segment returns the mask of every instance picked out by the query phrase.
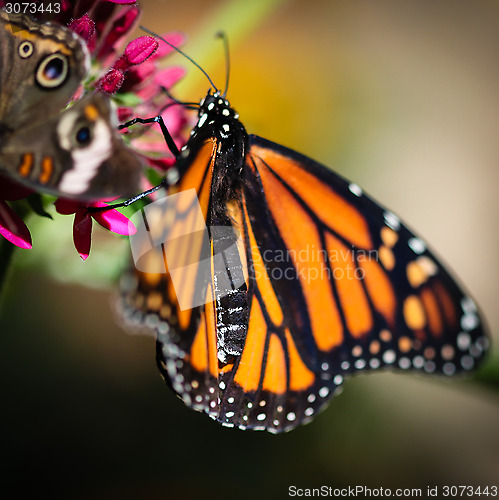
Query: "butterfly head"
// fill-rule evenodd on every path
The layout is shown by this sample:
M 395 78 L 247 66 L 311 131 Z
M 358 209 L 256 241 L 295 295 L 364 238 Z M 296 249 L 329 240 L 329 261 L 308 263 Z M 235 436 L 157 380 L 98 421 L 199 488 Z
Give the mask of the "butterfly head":
M 182 147 L 177 165 L 180 173 L 188 169 L 198 153 L 205 145 L 212 144 L 211 157 L 214 167 L 217 172 L 217 181 L 212 188 L 212 193 L 224 193 L 223 199 L 229 198 L 241 180 L 241 173 L 244 167 L 244 159 L 249 147 L 249 140 L 248 135 L 243 125 L 239 120 L 239 116 L 222 93 L 218 91 L 212 94 L 210 90 L 199 104 L 198 120 L 191 132 L 189 141 Z
M 200 103 L 198 114 L 198 122 L 190 134 L 194 136 L 202 130 L 210 130 L 211 134 L 215 134 L 221 140 L 227 139 L 236 132 L 244 130 L 239 120 L 239 116 L 236 111 L 232 108 L 228 100 L 218 91 L 212 94 L 210 90 Z

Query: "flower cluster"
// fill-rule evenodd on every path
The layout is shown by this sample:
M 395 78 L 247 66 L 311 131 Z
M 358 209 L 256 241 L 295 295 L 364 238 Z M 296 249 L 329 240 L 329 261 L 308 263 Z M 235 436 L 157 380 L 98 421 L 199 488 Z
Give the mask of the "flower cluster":
M 85 41 L 92 57 L 92 70 L 73 99 L 80 98 L 87 93 L 97 90 L 107 93 L 117 106 L 118 120 L 123 122 L 137 116 L 150 117 L 161 114 L 170 133 L 179 146 L 183 143 L 182 133 L 186 120 L 183 108 L 179 106 L 166 107 L 170 100 L 165 91 L 183 77 L 184 69 L 180 67 L 160 68 L 158 63 L 171 52 L 172 48 L 161 40 L 151 36 L 141 36 L 125 44 L 127 38 L 136 25 L 141 11 L 134 0 L 82 0 L 72 1 L 62 0 L 60 12 L 51 16 L 50 21 L 69 27 Z M 84 204 L 72 200 L 58 199 L 55 204 L 56 212 L 64 215 L 75 214 L 73 237 L 76 248 L 83 259 L 87 258 L 90 250 L 92 219 L 107 229 L 119 234 L 128 234 L 131 226 L 121 213 L 113 209 L 101 212 L 89 211 L 87 207 L 105 207 L 104 200 Z M 20 248 L 31 248 L 31 238 L 28 228 L 9 203 L 25 198 L 33 192 L 0 174 L 0 235 Z M 163 142 L 158 141 L 159 129 L 154 127 L 129 140 L 129 144 L 142 159 L 145 166 L 150 166 L 163 171 L 170 167 L 174 160 Z M 182 43 L 182 37 L 179 33 L 162 34 L 167 41 L 176 46 Z M 0 0 L 0 9 L 6 3 Z

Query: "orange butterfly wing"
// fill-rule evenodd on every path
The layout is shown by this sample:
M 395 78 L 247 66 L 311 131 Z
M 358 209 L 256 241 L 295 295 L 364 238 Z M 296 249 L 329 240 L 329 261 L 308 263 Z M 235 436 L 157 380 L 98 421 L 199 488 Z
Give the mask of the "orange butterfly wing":
M 238 237 L 236 265 L 230 268 L 234 291 L 242 281 L 247 304 L 247 316 L 240 319 L 247 329 L 239 352 L 236 344 L 234 356 L 220 356 L 220 330 L 225 327 L 222 316 L 234 302 L 217 298 L 216 283 L 218 272 L 212 237 L 209 255 L 212 262 L 209 275 L 200 293 L 206 297 L 206 303 L 182 313 L 176 299 L 164 293 L 158 302 L 174 308 L 158 322 L 162 329 L 166 320 L 171 327 L 168 332 L 158 332 L 158 363 L 165 378 L 188 405 L 205 412 L 224 425 L 280 432 L 310 420 L 337 390 L 346 375 L 357 370 L 375 369 L 385 366 L 451 375 L 459 371 L 472 369 L 484 354 L 487 343 L 475 304 L 458 287 L 420 239 L 416 237 L 393 215 L 364 195 L 359 188 L 304 156 L 255 136 L 249 136 L 250 149 L 246 156 L 238 197 L 227 204 L 234 232 Z M 192 152 L 178 189 L 195 188 L 209 226 L 216 223 L 210 219 L 210 208 L 215 201 L 209 191 L 219 150 L 215 140 Z M 159 280 L 167 291 L 172 289 L 170 275 L 152 278 L 139 274 L 139 288 L 126 295 L 129 307 L 144 314 L 138 323 L 145 323 L 151 312 L 147 298 L 140 307 L 133 301 L 157 293 Z
M 377 369 L 384 366 L 450 375 L 473 368 L 481 359 L 488 344 L 474 303 L 460 289 L 419 238 L 415 237 L 392 213 L 385 210 L 351 184 L 311 160 L 292 151 L 255 136 L 250 136 L 251 149 L 247 156 L 242 185 L 251 187 L 242 190 L 242 222 L 238 225 L 244 231 L 249 273 L 248 299 L 250 306 L 248 333 L 242 354 L 231 369 L 219 374 L 224 388 L 221 395 L 219 420 L 226 424 L 275 431 L 288 430 L 311 419 L 335 392 L 347 374 L 359 370 Z
M 397 217 L 374 202 L 358 188 L 310 159 L 258 137 L 251 136 L 251 169 L 247 170 L 263 188 L 268 209 L 269 227 L 262 229 L 257 214 L 252 215 L 261 253 L 273 247 L 277 237 L 282 240 L 279 246 L 285 249 L 297 271 L 309 318 L 308 324 L 316 347 L 322 352 L 340 350 L 352 369 L 368 367 L 377 368 L 379 363 L 451 375 L 475 364 L 469 358 L 480 359 L 487 342 L 477 309 L 472 300 L 464 294 L 423 242 L 402 224 Z M 273 281 L 283 304 L 290 304 L 291 287 L 278 281 Z M 259 197 L 247 200 L 249 212 L 261 210 Z

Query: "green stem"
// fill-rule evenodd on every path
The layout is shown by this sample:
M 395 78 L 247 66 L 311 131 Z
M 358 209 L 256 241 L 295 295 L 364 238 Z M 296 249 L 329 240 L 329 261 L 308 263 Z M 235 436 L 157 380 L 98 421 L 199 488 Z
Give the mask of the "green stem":
M 10 265 L 16 246 L 11 243 L 3 238 L 1 238 L 0 241 L 0 300 L 2 297 L 2 293 L 4 289 L 4 284 L 10 268 Z
M 487 357 L 487 359 L 483 366 L 479 370 L 473 377 L 472 381 L 476 383 L 495 390 L 499 390 L 499 349 L 493 347 Z

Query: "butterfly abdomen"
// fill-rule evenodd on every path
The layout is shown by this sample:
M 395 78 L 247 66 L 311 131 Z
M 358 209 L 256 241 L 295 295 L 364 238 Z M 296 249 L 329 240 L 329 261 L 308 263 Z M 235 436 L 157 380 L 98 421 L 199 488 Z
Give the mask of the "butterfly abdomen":
M 237 243 L 237 238 L 233 227 L 227 223 L 226 225 L 211 227 L 210 236 L 213 246 L 213 290 L 215 301 L 217 344 L 218 358 L 221 363 L 227 363 L 235 356 L 239 356 L 242 352 L 247 334 L 249 310 L 249 306 L 247 298 L 247 286 Z

